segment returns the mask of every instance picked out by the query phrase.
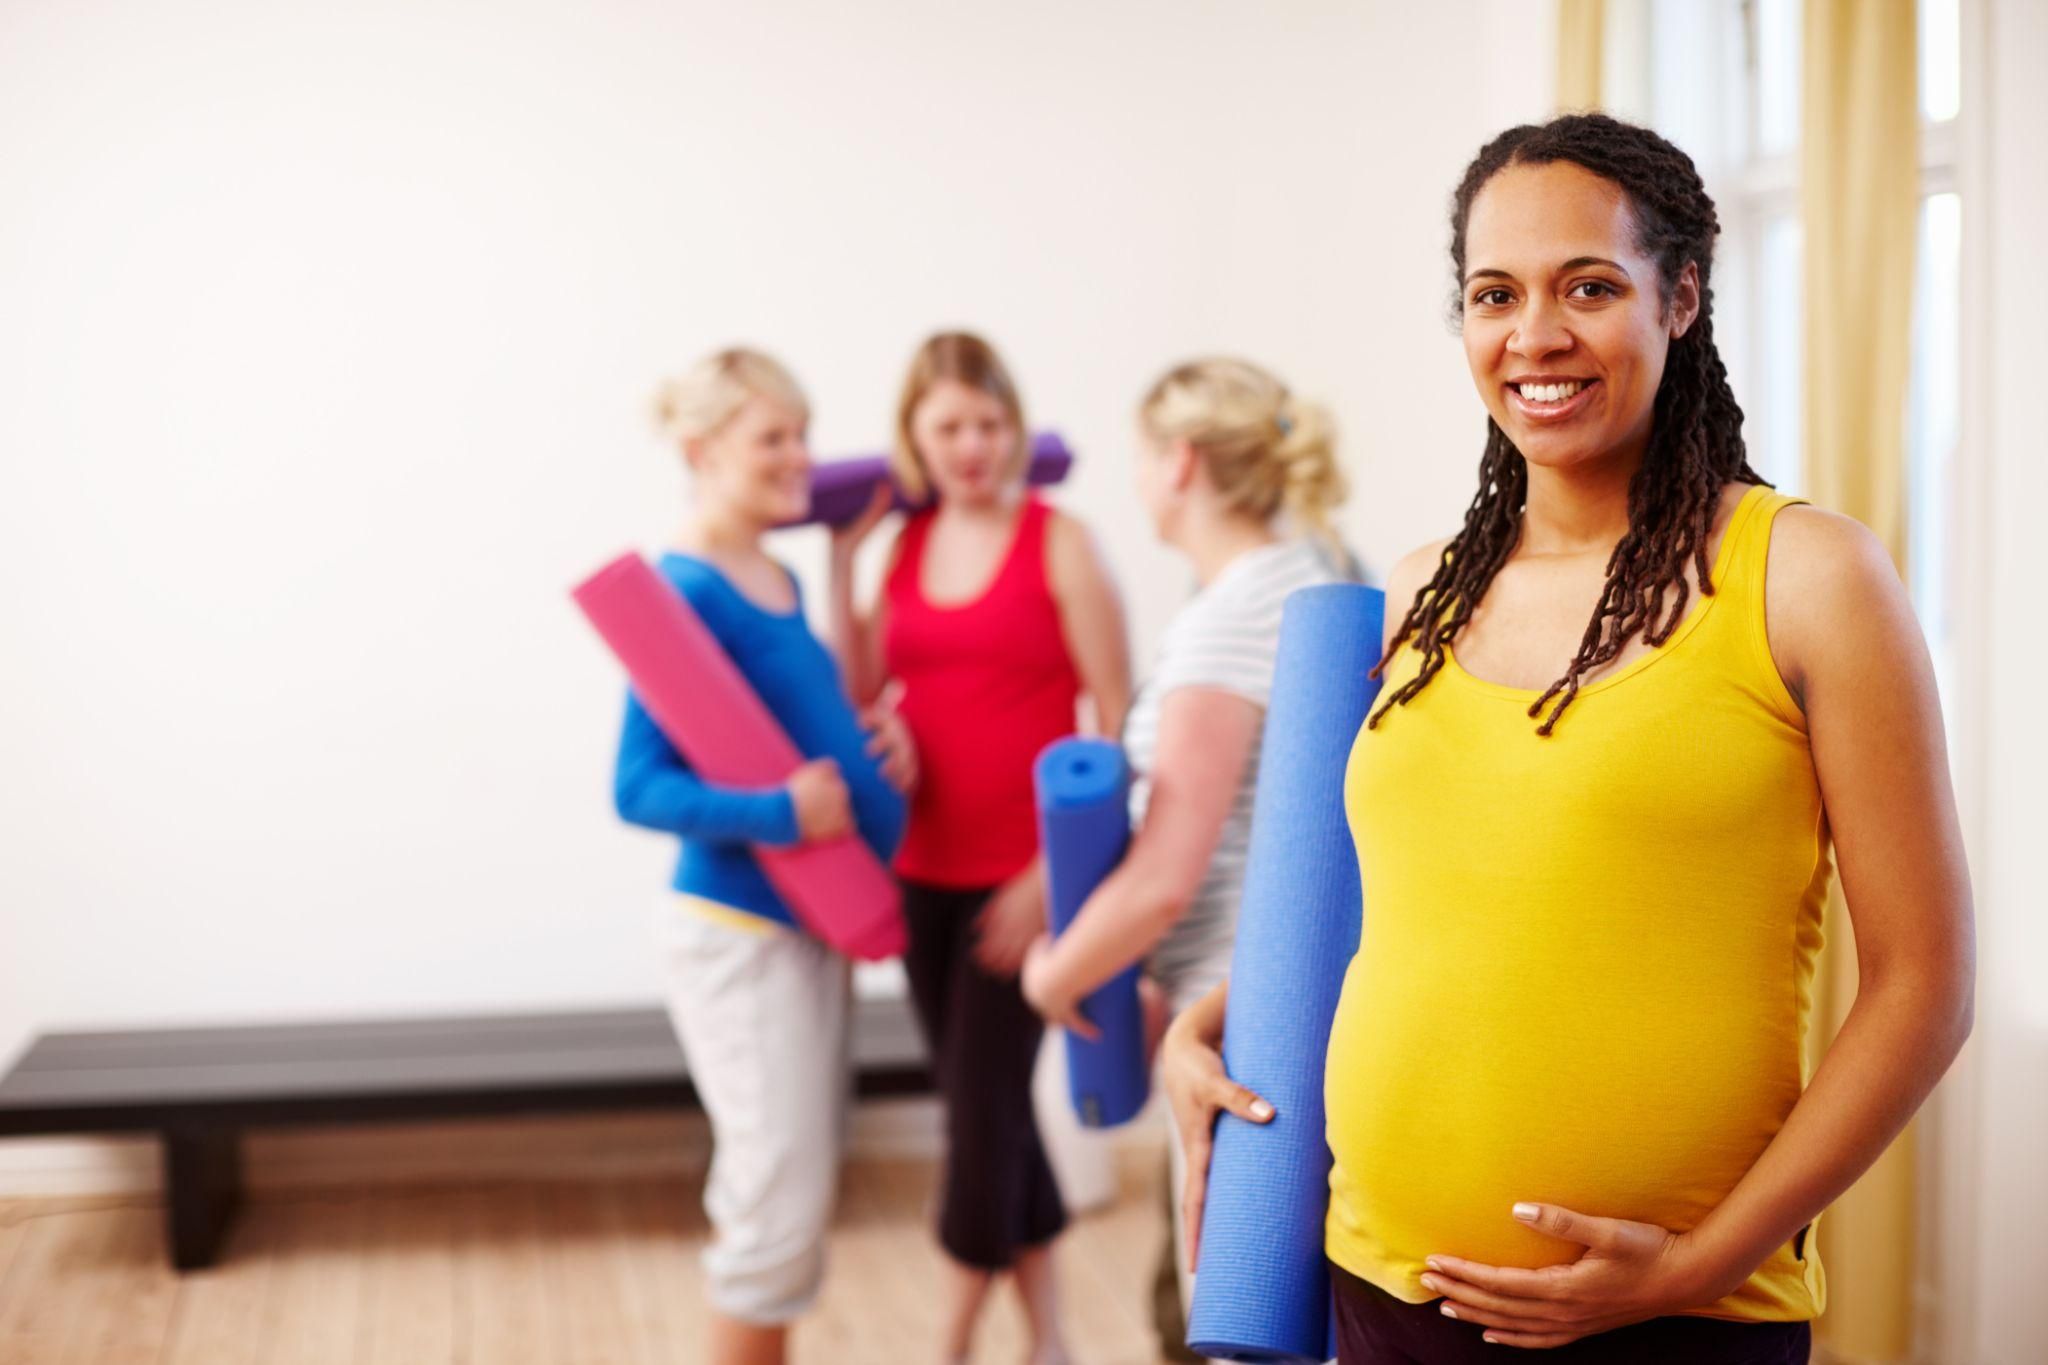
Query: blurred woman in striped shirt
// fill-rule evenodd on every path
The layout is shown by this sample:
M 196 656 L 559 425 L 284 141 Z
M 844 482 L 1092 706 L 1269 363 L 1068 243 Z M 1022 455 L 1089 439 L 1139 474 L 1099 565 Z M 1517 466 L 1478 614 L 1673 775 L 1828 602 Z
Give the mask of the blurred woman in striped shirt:
M 1085 1029 L 1078 1002 L 1134 962 L 1144 961 L 1154 1040 L 1169 1014 L 1200 998 L 1228 972 L 1250 830 L 1258 758 L 1284 599 L 1298 588 L 1358 578 L 1356 563 L 1331 528 L 1331 515 L 1347 496 L 1328 415 L 1255 364 L 1233 359 L 1205 359 L 1177 366 L 1155 382 L 1139 407 L 1138 491 L 1160 539 L 1190 561 L 1198 588 L 1168 625 L 1154 669 L 1133 702 L 1121 736 L 1134 776 L 1131 811 L 1134 836 L 1125 860 L 1097 889 L 1057 941 L 1041 936 L 1026 958 L 1022 982 L 1026 997 L 1049 1023 Z

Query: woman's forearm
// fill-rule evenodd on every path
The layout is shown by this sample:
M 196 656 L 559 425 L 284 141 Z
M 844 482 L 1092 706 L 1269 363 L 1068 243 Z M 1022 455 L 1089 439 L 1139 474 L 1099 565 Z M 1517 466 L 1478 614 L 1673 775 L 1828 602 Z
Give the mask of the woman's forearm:
M 1147 955 L 1179 921 L 1199 891 L 1247 770 L 1256 762 L 1263 712 L 1257 705 L 1235 694 L 1192 686 L 1169 693 L 1161 707 L 1150 797 L 1145 817 L 1122 864 L 1098 887 L 1056 943 L 1045 970 L 1048 986 L 1059 999 L 1077 999 Z
M 1122 605 L 1105 565 L 1083 528 L 1071 519 L 1060 517 L 1054 520 L 1048 542 L 1049 574 L 1064 641 L 1090 703 L 1096 733 L 1112 738 L 1120 733 L 1131 696 L 1129 652 Z
M 1101 671 L 1092 679 L 1084 678 L 1084 687 L 1090 700 L 1093 726 L 1097 735 L 1114 739 L 1120 735 L 1131 700 L 1127 666 L 1123 668 Z
M 831 567 L 829 591 L 829 631 L 834 651 L 839 661 L 850 697 L 859 706 L 873 701 L 880 692 L 884 679 L 875 676 L 873 633 L 874 623 L 860 611 L 855 601 L 854 568 L 851 557 L 835 553 Z
M 1092 992 L 1132 964 L 1142 960 L 1165 935 L 1185 908 L 1187 897 L 1166 886 L 1141 856 L 1130 858 L 1099 885 L 1070 924 L 1054 942 L 1050 958 L 1050 979 L 1062 997 L 1077 999 Z
M 1970 1029 L 1972 984 L 1966 967 L 1947 971 L 1915 970 L 1865 982 L 1817 1073 L 1776 1136 L 1739 1184 L 1691 1234 L 1704 1263 L 1716 1272 L 1708 1291 L 1712 1299 L 1728 1293 L 1847 1189 L 1877 1160 L 1922 1104 L 1958 1052 Z

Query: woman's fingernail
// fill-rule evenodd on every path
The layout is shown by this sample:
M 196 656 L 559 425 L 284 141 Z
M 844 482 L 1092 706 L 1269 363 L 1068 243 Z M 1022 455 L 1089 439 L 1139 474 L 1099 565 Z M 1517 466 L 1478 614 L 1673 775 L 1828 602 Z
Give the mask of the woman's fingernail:
M 1512 1210 L 1514 1217 L 1524 1222 L 1533 1222 L 1537 1219 L 1539 1212 L 1538 1206 L 1528 1203 L 1516 1203 Z
M 1450 1304 L 1446 1303 L 1441 1308 L 1442 1315 L 1448 1318 L 1456 1319 L 1458 1315 L 1454 1310 Z
M 1485 1333 L 1482 1339 L 1488 1344 L 1499 1344 L 1498 1340 L 1492 1333 Z
M 1435 1271 L 1443 1271 L 1445 1268 L 1440 1259 L 1434 1256 L 1426 1258 L 1425 1263 L 1430 1270 Z
M 1274 1112 L 1272 1106 L 1262 1099 L 1253 1102 L 1250 1108 L 1253 1117 L 1262 1121 L 1271 1118 Z

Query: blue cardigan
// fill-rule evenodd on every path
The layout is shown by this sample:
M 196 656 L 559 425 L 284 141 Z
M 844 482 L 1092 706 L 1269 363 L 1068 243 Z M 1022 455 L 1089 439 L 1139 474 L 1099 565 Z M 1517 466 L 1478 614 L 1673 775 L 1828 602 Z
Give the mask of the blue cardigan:
M 894 854 L 906 820 L 906 804 L 865 751 L 868 740 L 846 695 L 836 662 L 805 623 L 800 592 L 795 610 L 785 615 L 766 611 L 742 595 L 720 571 L 704 560 L 671 552 L 660 559 L 658 569 L 694 609 L 805 758 L 833 757 L 847 784 L 859 835 L 886 865 Z M 672 884 L 676 889 L 792 927 L 796 921 L 765 876 L 750 846 L 791 847 L 799 838 L 793 803 L 786 787 L 740 788 L 715 785 L 698 776 L 668 741 L 636 697 L 629 692 L 615 770 L 614 799 L 619 815 L 629 823 L 681 836 L 681 853 Z

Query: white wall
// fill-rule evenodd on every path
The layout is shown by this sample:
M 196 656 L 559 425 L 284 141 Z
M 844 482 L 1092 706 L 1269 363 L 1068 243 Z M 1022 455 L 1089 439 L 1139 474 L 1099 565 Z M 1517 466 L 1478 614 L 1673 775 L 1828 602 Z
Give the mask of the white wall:
M 752 339 L 785 356 L 813 390 L 821 452 L 877 445 L 902 363 L 921 333 L 947 323 L 981 327 L 1009 352 L 1039 420 L 1067 431 L 1084 461 L 1064 500 L 1104 533 L 1147 647 L 1185 582 L 1143 535 L 1127 497 L 1129 407 L 1166 362 L 1213 348 L 1248 353 L 1337 407 L 1360 492 L 1347 524 L 1374 564 L 1454 525 L 1478 454 L 1481 418 L 1446 323 L 1445 197 L 1485 133 L 1544 111 L 1551 75 L 1549 9 L 1499 0 L 1436 4 L 940 3 L 520 3 L 0 5 L 0 1058 L 39 1028 L 96 1023 L 483 1009 L 650 998 L 641 913 L 664 885 L 670 849 L 613 820 L 607 778 L 621 680 L 563 597 L 572 579 L 624 544 L 658 545 L 674 522 L 680 480 L 643 416 L 655 378 L 718 343 Z M 815 586 L 822 546 L 813 532 L 786 544 Z

